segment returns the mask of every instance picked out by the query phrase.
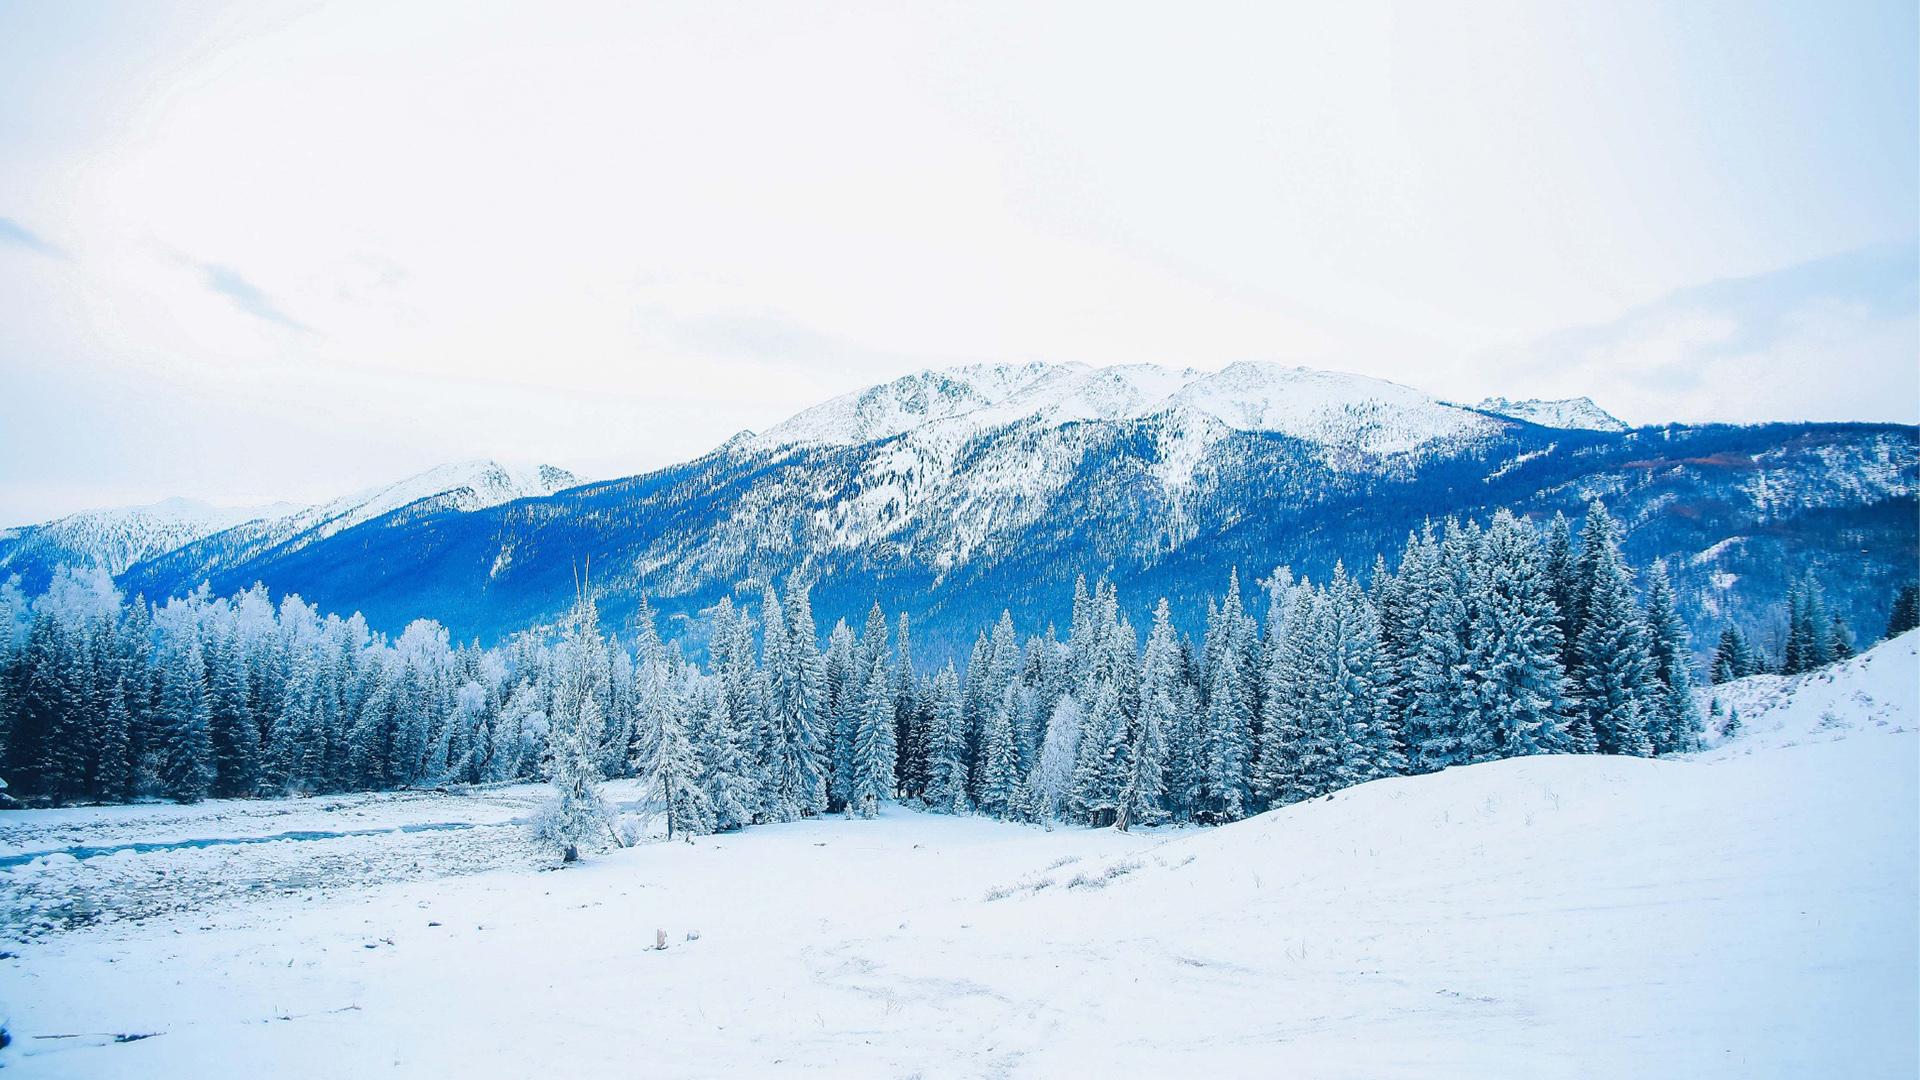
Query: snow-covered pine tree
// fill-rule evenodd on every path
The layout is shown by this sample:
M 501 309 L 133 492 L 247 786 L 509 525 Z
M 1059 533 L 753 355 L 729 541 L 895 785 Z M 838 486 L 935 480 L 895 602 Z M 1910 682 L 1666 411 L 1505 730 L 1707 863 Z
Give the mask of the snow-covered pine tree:
M 216 640 L 210 671 L 212 685 L 210 698 L 211 728 L 215 774 L 213 793 L 223 797 L 237 797 L 252 794 L 259 784 L 259 755 L 258 732 L 251 715 L 246 666 L 237 638 L 231 633 Z
M 660 710 L 661 727 L 657 733 L 654 756 L 647 774 L 649 802 L 660 808 L 665 820 L 668 839 L 704 835 L 715 831 L 716 823 L 711 800 L 702 784 L 703 762 L 679 707 Z
M 913 799 L 922 796 L 926 784 L 927 726 L 923 721 L 917 697 L 919 683 L 912 657 L 911 625 L 907 613 L 903 611 L 897 617 L 895 662 L 890 672 L 890 685 L 894 703 L 896 736 L 899 759 L 897 769 L 903 797 Z
M 1055 821 L 1064 814 L 1071 790 L 1081 734 L 1085 723 L 1084 711 L 1073 694 L 1068 692 L 1057 700 L 1049 717 L 1036 759 L 1027 779 L 1028 807 L 1026 816 L 1035 821 Z
M 1345 772 L 1354 783 L 1405 773 L 1407 764 L 1398 747 L 1399 739 L 1386 708 L 1386 695 L 1381 663 L 1377 615 L 1363 588 L 1337 563 L 1327 590 L 1329 639 L 1333 650 L 1328 695 L 1332 715 L 1344 728 Z
M 1647 632 L 1648 652 L 1657 685 L 1648 735 L 1655 754 L 1681 753 L 1698 749 L 1703 725 L 1693 693 L 1692 644 L 1677 609 L 1677 600 L 1663 560 L 1655 560 L 1648 571 L 1644 602 L 1644 616 Z
M 1320 625 L 1317 590 L 1304 583 L 1290 588 L 1290 595 L 1273 603 L 1267 632 L 1271 645 L 1264 658 L 1264 686 L 1260 747 L 1249 787 L 1257 808 L 1277 807 L 1308 796 L 1307 773 L 1323 769 L 1330 773 L 1338 766 L 1339 746 L 1329 743 L 1323 746 L 1311 743 L 1308 730 L 1312 713 L 1320 706 L 1312 670 L 1320 659 L 1315 653 Z
M 1633 595 L 1630 573 L 1620 558 L 1615 533 L 1602 507 L 1596 502 L 1590 511 L 1581 554 L 1584 617 L 1578 649 L 1577 679 L 1581 692 L 1581 718 L 1599 752 L 1643 756 L 1653 753 L 1648 733 L 1649 717 L 1657 707 L 1657 683 L 1647 645 L 1644 622 Z M 1576 746 L 1582 733 L 1576 730 Z
M 700 786 L 712 815 L 715 831 L 728 831 L 752 824 L 758 812 L 761 787 L 754 774 L 756 766 L 752 752 L 759 731 L 749 715 L 729 707 L 721 680 L 706 677 L 689 686 L 689 740 L 697 750 L 700 763 Z
M 549 737 L 550 777 L 555 794 L 539 820 L 538 834 L 556 847 L 565 863 L 577 861 L 581 845 L 605 833 L 611 835 L 611 810 L 600 793 L 600 763 L 604 718 L 595 696 L 593 666 L 601 649 L 596 604 L 583 588 L 570 614 L 561 648 L 557 687 Z
M 1473 618 L 1471 590 L 1476 577 L 1472 544 L 1453 522 L 1447 523 L 1444 541 L 1436 541 L 1430 530 L 1422 536 L 1419 562 L 1410 570 L 1404 567 L 1401 575 L 1409 604 L 1419 613 L 1414 627 L 1417 643 L 1410 661 L 1405 692 L 1408 702 L 1404 733 L 1409 768 L 1418 774 L 1476 761 L 1490 743 L 1476 699 L 1476 675 L 1471 665 Z
M 1857 653 L 1851 628 L 1840 614 L 1836 613 L 1832 617 L 1829 637 L 1831 658 L 1836 661 L 1849 659 Z
M 1092 708 L 1086 711 L 1077 744 L 1074 767 L 1066 801 L 1067 812 L 1075 821 L 1095 827 L 1103 827 L 1113 823 L 1123 782 L 1128 766 L 1124 734 L 1125 719 L 1120 709 L 1118 688 L 1103 680 L 1095 689 Z
M 1715 684 L 1724 683 L 1751 673 L 1753 662 L 1752 652 L 1743 634 L 1736 624 L 1728 623 L 1723 629 L 1710 666 L 1710 679 Z
M 1578 560 L 1570 523 L 1563 513 L 1556 511 L 1547 528 L 1541 549 L 1542 569 L 1547 585 L 1547 591 L 1555 606 L 1557 626 L 1562 644 L 1561 662 L 1570 679 L 1577 665 L 1577 643 L 1583 616 Z M 1577 687 L 1570 687 L 1570 692 L 1577 693 Z
M 852 630 L 843 619 L 837 621 L 829 636 L 829 645 L 825 655 L 826 678 L 824 688 L 828 748 L 827 752 L 828 810 L 835 811 L 844 810 L 852 783 L 853 736 L 858 724 L 861 701 L 861 666 L 858 655 L 858 643 Z
M 1016 688 L 1010 683 L 1002 693 L 999 706 L 988 709 L 981 741 L 981 756 L 977 809 L 982 813 L 1005 820 L 1019 815 L 1022 811 L 1023 791 L 1018 752 L 1014 738 L 1012 718 Z
M 176 802 L 195 803 L 209 795 L 214 779 L 214 750 L 210 729 L 211 721 L 206 692 L 206 665 L 198 632 L 191 626 L 185 628 L 173 645 L 172 653 L 163 670 L 162 714 L 165 726 L 165 745 L 161 778 L 164 793 Z
M 818 646 L 806 584 L 796 575 L 788 580 L 788 602 L 784 610 L 771 585 L 766 586 L 763 608 L 764 664 L 769 687 L 761 760 L 765 771 L 766 815 L 770 820 L 791 820 L 826 810 L 827 789 L 819 709 L 824 696 L 825 666 Z
M 870 818 L 877 814 L 881 805 L 894 799 L 897 787 L 895 773 L 897 754 L 893 698 L 887 675 L 888 659 L 882 640 L 880 649 L 875 650 L 863 681 L 861 718 L 853 740 L 853 779 L 849 794 L 848 813 Z M 880 624 L 884 635 L 885 622 L 883 618 Z
M 930 809 L 951 813 L 964 813 L 969 806 L 968 793 L 969 767 L 965 757 L 966 742 L 962 712 L 960 680 L 952 664 L 948 663 L 932 680 L 929 705 L 931 718 L 927 789 L 924 798 Z
M 1163 803 L 1167 784 L 1168 738 L 1176 723 L 1179 689 L 1178 644 L 1167 600 L 1163 596 L 1157 606 L 1142 662 L 1138 695 L 1138 706 L 1128 740 L 1130 758 L 1116 808 L 1115 827 L 1124 832 L 1134 825 L 1152 825 L 1166 820 L 1168 813 Z
M 106 802 L 125 802 L 132 798 L 133 773 L 130 749 L 131 715 L 129 708 L 126 678 L 122 675 L 115 683 L 110 693 L 102 731 L 98 778 L 98 796 Z
M 1532 530 L 1504 510 L 1496 514 L 1482 538 L 1478 602 L 1468 663 L 1476 674 L 1477 709 L 1492 736 L 1493 752 L 1500 757 L 1566 751 L 1569 747 L 1559 621 L 1539 544 Z
M 1237 610 L 1218 610 L 1210 621 L 1207 634 L 1206 696 L 1198 757 L 1198 785 L 1193 800 L 1195 821 L 1221 823 L 1239 820 L 1248 810 L 1249 787 L 1248 769 L 1251 757 L 1251 716 L 1244 692 L 1244 661 L 1238 650 L 1243 631 Z

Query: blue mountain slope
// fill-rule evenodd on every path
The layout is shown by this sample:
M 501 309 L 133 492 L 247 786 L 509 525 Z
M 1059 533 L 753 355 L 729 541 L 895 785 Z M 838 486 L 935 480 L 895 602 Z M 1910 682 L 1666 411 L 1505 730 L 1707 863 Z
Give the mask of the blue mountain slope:
M 854 445 L 732 445 L 701 459 L 652 473 L 464 513 L 425 500 L 306 546 L 222 561 L 216 537 L 132 568 L 122 587 L 158 597 L 207 581 L 219 592 L 261 581 L 334 610 L 358 610 L 389 631 L 423 615 L 444 621 L 458 637 L 489 640 L 556 620 L 572 595 L 576 571 L 589 568 L 613 625 L 623 625 L 644 593 L 667 620 L 663 630 L 701 649 L 705 609 L 740 585 L 757 602 L 759 583 L 799 569 L 813 577 L 817 616 L 857 620 L 871 603 L 912 614 L 924 659 L 964 653 L 974 633 L 1008 607 L 1023 629 L 1066 623 L 1075 575 L 1114 577 L 1139 626 L 1160 594 L 1193 619 L 1236 567 L 1248 581 L 1281 564 L 1320 578 L 1340 559 L 1362 570 L 1431 517 L 1489 514 L 1502 505 L 1541 519 L 1559 510 L 1576 519 L 1596 494 L 1628 525 L 1627 549 L 1638 562 L 1667 557 L 1703 648 L 1726 616 L 1766 627 L 1790 578 L 1808 568 L 1824 569 L 1831 605 L 1868 636 L 1884 622 L 1886 602 L 1916 564 L 1916 429 L 1889 425 L 1681 426 L 1621 433 L 1561 430 L 1510 422 L 1407 452 L 1371 455 L 1271 431 L 1214 431 L 1197 454 L 1188 420 L 1157 416 L 994 426 L 933 449 L 912 432 Z

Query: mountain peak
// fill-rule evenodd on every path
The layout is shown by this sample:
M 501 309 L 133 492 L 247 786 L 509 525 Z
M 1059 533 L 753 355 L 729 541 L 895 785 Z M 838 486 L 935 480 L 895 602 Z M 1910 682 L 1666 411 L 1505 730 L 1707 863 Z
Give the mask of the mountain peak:
M 1144 364 L 1092 367 L 1081 363 L 978 365 L 925 371 L 840 397 L 808 409 L 740 445 L 742 449 L 765 452 L 796 446 L 853 446 L 911 433 L 918 439 L 951 443 L 1016 422 L 1047 428 L 1085 421 L 1185 420 L 1209 431 L 1263 431 L 1284 434 L 1321 444 L 1379 454 L 1405 452 L 1435 440 L 1493 431 L 1495 423 L 1480 413 L 1444 403 L 1412 388 L 1362 375 L 1244 360 L 1215 371 Z
M 1480 411 L 1551 428 L 1616 432 L 1628 431 L 1630 426 L 1608 413 L 1586 396 L 1550 400 L 1546 399 L 1512 400 L 1494 395 L 1473 406 Z

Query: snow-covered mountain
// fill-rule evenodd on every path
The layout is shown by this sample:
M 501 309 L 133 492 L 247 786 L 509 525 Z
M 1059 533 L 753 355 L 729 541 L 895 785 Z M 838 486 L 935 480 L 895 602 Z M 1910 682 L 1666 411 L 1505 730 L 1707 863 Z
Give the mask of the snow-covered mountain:
M 1478 410 L 1550 428 L 1614 432 L 1627 431 L 1629 426 L 1601 408 L 1586 396 L 1555 400 L 1530 399 L 1516 400 L 1496 396 L 1487 398 L 1474 407 Z
M 1245 361 L 1213 373 L 1143 364 L 1098 368 L 1082 364 L 977 365 L 916 374 L 822 403 L 743 443 L 749 451 L 773 451 L 792 446 L 855 446 L 906 434 L 923 447 L 954 447 L 990 431 L 1016 424 L 1041 429 L 1086 422 L 1151 422 L 1185 444 L 1189 458 L 1229 431 L 1281 434 L 1315 444 L 1371 454 L 1403 453 L 1438 442 L 1467 440 L 1497 429 L 1498 423 L 1471 410 L 1445 404 L 1411 388 L 1365 376 Z
M 1788 577 L 1831 563 L 1828 603 L 1862 628 L 1885 618 L 1885 600 L 1915 562 L 1920 453 L 1915 428 L 1892 425 L 1679 426 L 1633 430 L 1549 427 L 1440 401 L 1408 387 L 1352 375 L 1248 363 L 1209 373 L 1175 368 L 1024 364 L 966 367 L 909 376 L 812 407 L 759 434 L 742 434 L 696 461 L 478 510 L 479 496 L 433 496 L 378 514 L 443 480 L 342 512 L 315 511 L 283 525 L 235 529 L 131 568 L 122 585 L 156 597 L 209 581 L 218 592 L 262 582 L 395 630 L 421 615 L 443 620 L 457 635 L 487 638 L 552 621 L 573 597 L 574 568 L 590 563 L 611 626 L 648 595 L 672 632 L 698 647 L 708 607 L 741 586 L 752 601 L 761 583 L 800 570 L 810 577 L 823 626 L 842 615 L 857 621 L 872 603 L 913 615 L 918 641 L 934 655 L 964 650 L 974 630 L 1009 608 L 1023 627 L 1064 621 L 1076 574 L 1114 579 L 1141 626 L 1159 595 L 1197 611 L 1235 568 L 1248 580 L 1285 563 L 1316 578 L 1397 552 L 1410 530 L 1449 514 L 1484 517 L 1501 506 L 1542 519 L 1560 511 L 1577 520 L 1596 495 L 1626 524 L 1628 553 L 1638 565 L 1664 556 L 1702 641 L 1726 618 L 1769 626 Z
M 248 558 L 270 549 L 295 550 L 410 506 L 420 505 L 447 512 L 472 512 L 517 499 L 550 494 L 581 483 L 571 472 L 548 465 L 514 468 L 485 459 L 444 465 L 315 506 L 289 504 L 243 509 L 217 508 L 180 498 L 148 506 L 88 512 L 0 533 L 0 572 L 18 572 L 32 588 L 58 565 L 99 565 L 118 576 L 137 564 L 172 558 L 182 570 L 210 574 L 234 558 Z
M 0 577 L 24 571 L 23 577 L 54 566 L 100 567 L 117 576 L 134 564 L 231 527 L 253 521 L 274 521 L 300 509 L 293 503 L 256 507 L 221 507 L 180 497 L 146 505 L 77 512 L 48 522 L 0 530 Z

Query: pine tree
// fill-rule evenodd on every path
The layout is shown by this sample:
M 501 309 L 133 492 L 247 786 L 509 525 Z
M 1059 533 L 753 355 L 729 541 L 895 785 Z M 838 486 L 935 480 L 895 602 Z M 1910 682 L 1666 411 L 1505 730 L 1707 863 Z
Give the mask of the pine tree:
M 610 828 L 612 813 L 600 792 L 600 765 L 604 718 L 593 690 L 593 667 L 601 647 L 596 606 L 584 589 L 570 614 L 562 649 L 558 685 L 549 738 L 550 776 L 555 793 L 540 822 L 539 833 L 557 847 L 565 864 L 577 861 L 581 844 Z
M 1478 584 L 1479 595 L 1468 662 L 1476 677 L 1477 706 L 1497 756 L 1510 756 L 1563 751 L 1571 747 L 1567 732 L 1566 697 L 1558 614 L 1540 548 L 1530 529 L 1502 510 L 1483 535 Z
M 1019 759 L 1012 726 L 1012 709 L 1013 687 L 1009 685 L 999 706 L 989 710 L 982 738 L 981 775 L 977 807 L 981 813 L 1004 819 L 1016 816 L 1023 800 Z
M 678 709 L 664 710 L 655 755 L 649 771 L 648 787 L 650 800 L 661 808 L 665 818 L 668 839 L 704 835 L 715 831 L 716 824 L 711 800 L 701 782 L 702 762 L 687 725 L 680 717 Z
M 126 802 L 132 798 L 133 773 L 130 747 L 131 717 L 127 702 L 126 680 L 123 676 L 115 684 L 110 694 L 101 743 L 99 774 L 99 796 L 105 802 Z
M 1330 741 L 1321 746 L 1313 737 L 1327 733 L 1311 729 L 1324 698 L 1318 696 L 1313 673 L 1318 657 L 1320 619 L 1317 591 L 1308 585 L 1295 586 L 1284 603 L 1276 605 L 1268 628 L 1272 645 L 1265 656 L 1263 707 L 1260 748 L 1250 790 L 1259 807 L 1277 807 L 1307 797 L 1316 786 L 1308 775 L 1338 767 L 1339 747 Z
M 1117 812 L 1121 788 L 1129 766 L 1125 753 L 1124 718 L 1120 710 L 1118 690 L 1111 682 L 1102 681 L 1094 692 L 1094 706 L 1085 713 L 1076 749 L 1075 765 L 1067 795 L 1067 810 L 1077 821 L 1100 828 L 1112 823 Z
M 828 785 L 828 809 L 832 811 L 844 810 L 852 783 L 853 735 L 858 723 L 861 700 L 860 666 L 856 638 L 844 620 L 839 620 L 831 632 L 825 659 L 826 678 L 824 695 L 825 725 L 828 731 L 827 773 Z
M 969 806 L 968 793 L 969 766 L 965 758 L 965 735 L 962 714 L 960 681 L 950 662 L 934 679 L 931 686 L 930 715 L 929 773 L 925 799 L 929 808 L 950 813 L 964 813 Z
M 1327 692 L 1332 714 L 1343 727 L 1344 771 L 1353 783 L 1401 774 L 1407 765 L 1398 748 L 1398 738 L 1387 710 L 1377 615 L 1363 589 L 1337 564 L 1328 588 L 1329 641 L 1332 651 Z
M 196 803 L 208 795 L 215 777 L 210 713 L 206 693 L 206 668 L 199 636 L 190 630 L 163 672 L 162 713 L 165 725 L 165 742 L 161 781 L 165 795 L 179 803 Z
M 1900 587 L 1895 597 L 1890 613 L 1886 636 L 1890 638 L 1920 627 L 1920 584 L 1909 583 Z
M 849 793 L 849 812 L 870 818 L 876 815 L 881 804 L 894 798 L 897 786 L 894 773 L 897 757 L 894 705 L 887 675 L 887 655 L 878 649 L 873 656 L 864 679 L 861 718 L 853 741 L 853 781 Z
M 1128 738 L 1129 764 L 1116 807 L 1115 827 L 1125 832 L 1133 825 L 1154 825 L 1169 817 L 1163 802 L 1167 785 L 1168 737 L 1176 722 L 1178 692 L 1177 639 L 1172 626 L 1169 605 L 1163 596 L 1157 606 L 1142 663 L 1138 695 L 1138 707 Z
M 786 612 L 769 584 L 766 589 L 763 610 L 764 669 L 768 680 L 767 724 L 762 755 L 767 795 L 767 816 L 773 820 L 791 820 L 827 809 L 827 786 L 819 710 L 824 695 L 825 665 L 819 649 L 806 586 L 796 575 L 789 578 Z
M 1857 653 L 1850 627 L 1839 614 L 1835 613 L 1832 617 L 1829 636 L 1831 658 L 1836 661 L 1849 659 Z
M 1200 733 L 1198 789 L 1193 798 L 1196 820 L 1211 823 L 1226 823 L 1245 817 L 1250 792 L 1248 782 L 1251 719 L 1243 696 L 1239 670 L 1233 654 L 1223 649 L 1221 658 L 1214 666 L 1208 689 L 1203 728 Z M 1227 622 L 1223 617 L 1218 624 L 1224 628 Z
M 247 669 L 236 638 L 229 636 L 217 644 L 215 663 L 211 665 L 212 689 L 210 702 L 213 761 L 215 770 L 214 793 L 224 797 L 237 797 L 253 794 L 259 783 L 259 758 L 258 729 L 252 717 L 247 682 Z
M 1730 623 L 1723 629 L 1710 666 L 1710 679 L 1715 684 L 1723 683 L 1755 673 L 1756 659 L 1744 635 L 1735 624 Z
M 1677 601 L 1663 561 L 1657 559 L 1648 570 L 1644 610 L 1649 659 L 1658 685 L 1651 710 L 1653 718 L 1649 724 L 1649 739 L 1656 755 L 1698 750 L 1703 725 L 1693 694 L 1692 645 L 1677 610 Z
M 1059 698 L 1050 712 L 1042 742 L 1026 784 L 1028 796 L 1028 817 L 1037 821 L 1055 820 L 1065 812 L 1072 786 L 1081 735 L 1085 724 L 1084 711 L 1073 694 L 1069 693 Z
M 1476 574 L 1471 546 L 1466 536 L 1450 521 L 1444 542 L 1436 542 L 1430 531 L 1422 539 L 1418 565 L 1402 572 L 1409 601 L 1418 613 L 1414 629 L 1417 640 L 1407 674 L 1407 717 L 1404 731 L 1409 767 L 1413 772 L 1428 772 L 1475 761 L 1486 754 L 1493 740 L 1481 720 L 1472 652 L 1474 623 L 1471 592 Z
M 1620 560 L 1615 538 L 1602 508 L 1596 503 L 1590 515 L 1581 555 L 1584 601 L 1584 620 L 1577 652 L 1582 719 L 1599 752 L 1643 756 L 1653 753 L 1648 734 L 1649 714 L 1654 706 L 1656 680 L 1648 650 L 1643 619 L 1634 601 L 1629 572 Z

